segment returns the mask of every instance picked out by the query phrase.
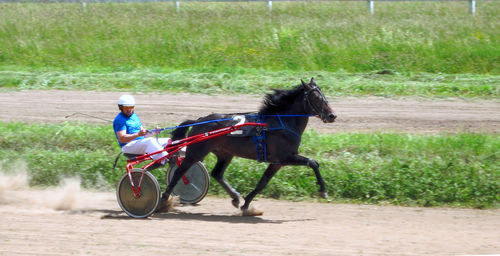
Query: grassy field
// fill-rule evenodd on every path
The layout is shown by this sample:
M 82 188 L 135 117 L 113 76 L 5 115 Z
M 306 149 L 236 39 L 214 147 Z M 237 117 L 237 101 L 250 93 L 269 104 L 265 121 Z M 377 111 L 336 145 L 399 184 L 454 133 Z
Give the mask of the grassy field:
M 319 85 L 328 96 L 374 96 L 392 97 L 405 96 L 436 97 L 485 98 L 500 98 L 500 75 L 452 74 L 434 74 L 430 73 L 402 74 L 398 73 L 382 74 L 376 72 L 364 73 L 347 73 L 320 71 L 267 71 L 251 69 L 238 69 L 216 72 L 197 70 L 183 70 L 164 72 L 146 69 L 136 69 L 126 72 L 101 71 L 101 72 L 38 70 L 23 71 L 19 70 L 0 71 L 0 90 L 57 89 L 111 91 L 160 92 L 172 93 L 177 92 L 184 92 L 214 94 L 260 94 L 268 93 L 271 88 L 289 88 L 300 83 L 300 79 L 307 79 L 315 77 Z
M 68 70 L 100 71 L 104 69 L 115 71 L 128 71 L 138 68 L 153 68 L 166 72 L 173 70 L 200 69 L 217 72 L 238 68 L 277 71 L 281 70 L 304 71 L 317 70 L 333 72 L 367 72 L 389 70 L 404 73 L 422 72 L 456 74 L 500 74 L 500 1 L 478 1 L 477 13 L 474 17 L 468 13 L 467 2 L 378 2 L 374 16 L 368 13 L 365 1 L 355 2 L 276 2 L 271 13 L 264 2 L 222 3 L 183 3 L 180 12 L 176 11 L 172 3 L 117 3 L 87 4 L 86 9 L 80 4 L 58 4 L 0 3 L 0 66 L 2 70 L 36 68 L 46 68 Z
M 485 207 L 500 207 L 500 137 L 496 135 L 475 134 L 435 135 L 411 135 L 384 133 L 368 134 L 349 133 L 335 134 L 319 134 L 312 131 L 306 133 L 300 150 L 302 154 L 316 159 L 321 165 L 321 170 L 326 181 L 329 194 L 335 200 L 346 201 L 427 206 L 447 205 L 483 208 Z M 64 177 L 81 177 L 82 185 L 89 188 L 98 188 L 113 189 L 118 179 L 124 172 L 125 160 L 120 160 L 118 169 L 112 169 L 114 158 L 119 151 L 111 127 L 74 124 L 52 125 L 9 123 L 0 123 L 0 161 L 3 172 L 12 173 L 24 168 L 31 178 L 30 183 L 34 186 L 56 185 Z M 267 197 L 293 199 L 309 199 L 318 193 L 313 171 L 305 167 L 285 167 L 274 178 L 262 194 Z M 253 189 L 267 165 L 244 159 L 234 159 L 226 173 L 226 177 L 231 184 L 244 195 Z M 213 180 L 209 193 L 224 195 L 223 189 Z M 164 172 L 155 169 L 154 173 L 164 188 Z M 214 164 L 214 157 L 208 157 L 204 162 L 210 170 Z

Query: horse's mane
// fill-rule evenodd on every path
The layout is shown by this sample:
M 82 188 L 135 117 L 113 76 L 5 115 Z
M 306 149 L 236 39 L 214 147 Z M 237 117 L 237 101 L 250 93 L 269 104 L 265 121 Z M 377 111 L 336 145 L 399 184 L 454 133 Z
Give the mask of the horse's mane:
M 290 108 L 290 105 L 295 101 L 296 97 L 302 94 L 304 89 L 302 85 L 298 85 L 298 86 L 292 89 L 287 90 L 273 89 L 273 93 L 266 94 L 264 98 L 263 104 L 258 112 L 261 114 L 274 114 L 282 112 Z

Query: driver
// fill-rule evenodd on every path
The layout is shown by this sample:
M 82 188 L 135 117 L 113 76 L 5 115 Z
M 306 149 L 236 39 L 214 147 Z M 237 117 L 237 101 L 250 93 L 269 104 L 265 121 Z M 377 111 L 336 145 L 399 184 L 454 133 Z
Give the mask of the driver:
M 118 108 L 120 109 L 120 113 L 115 118 L 113 122 L 113 127 L 115 135 L 123 153 L 140 155 L 148 153 L 151 153 L 162 150 L 165 146 L 171 142 L 170 138 L 159 138 L 149 137 L 154 133 L 150 133 L 142 127 L 142 124 L 137 114 L 134 113 L 135 101 L 134 97 L 130 95 L 122 95 L 118 101 Z M 166 151 L 151 156 L 152 159 L 156 160 L 166 155 L 167 155 Z M 161 163 L 163 166 L 168 159 L 163 159 Z

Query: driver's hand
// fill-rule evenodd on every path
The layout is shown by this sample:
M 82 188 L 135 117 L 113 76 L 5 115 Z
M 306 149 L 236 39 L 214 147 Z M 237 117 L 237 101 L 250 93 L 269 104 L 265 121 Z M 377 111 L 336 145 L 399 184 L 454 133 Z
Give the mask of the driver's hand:
M 139 131 L 139 136 L 143 136 L 146 135 L 147 131 L 148 130 L 142 129 Z

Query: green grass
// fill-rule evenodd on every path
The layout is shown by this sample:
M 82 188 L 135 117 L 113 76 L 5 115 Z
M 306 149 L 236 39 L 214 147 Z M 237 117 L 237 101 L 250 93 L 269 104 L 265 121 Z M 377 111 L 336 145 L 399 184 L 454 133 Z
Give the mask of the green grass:
M 389 203 L 399 205 L 438 206 L 446 205 L 485 208 L 484 207 L 500 207 L 500 137 L 495 135 L 467 133 L 432 135 L 415 135 L 384 133 L 366 134 L 360 133 L 321 134 L 311 131 L 305 133 L 302 145 L 300 149 L 301 153 L 318 161 L 330 195 L 334 200 L 375 203 Z M 119 151 L 115 141 L 111 127 L 68 123 L 61 125 L 11 123 L 0 123 L 0 162 L 4 172 L 15 172 L 21 162 L 25 162 L 31 179 L 29 184 L 39 186 L 56 185 L 64 177 L 80 176 L 84 187 L 113 189 L 119 178 L 123 173 L 125 163 L 123 159 L 119 162 L 119 168 L 112 169 L 114 158 Z M 309 199 L 316 196 L 318 188 L 312 171 L 305 167 L 284 167 L 273 179 L 261 195 L 268 197 L 291 199 Z M 226 177 L 233 186 L 244 195 L 252 190 L 265 169 L 265 164 L 243 159 L 234 159 L 226 173 Z M 213 180 L 210 189 L 211 194 L 224 195 L 225 191 Z M 158 170 L 154 173 L 164 188 L 164 173 Z M 209 169 L 214 165 L 214 157 L 210 156 L 204 161 Z
M 182 3 L 180 11 L 176 11 L 171 2 L 155 3 L 89 3 L 85 9 L 79 4 L 0 3 L 0 67 L 6 71 L 6 67 L 29 68 L 41 68 L 126 71 L 144 68 L 158 68 L 166 70 L 205 69 L 216 71 L 238 68 L 276 71 L 281 70 L 303 71 L 316 70 L 333 72 L 364 73 L 383 70 L 391 70 L 403 73 L 500 74 L 500 1 L 478 1 L 476 16 L 469 15 L 467 2 L 382 2 L 376 4 L 376 13 L 370 16 L 365 2 L 342 2 L 276 2 L 270 14 L 264 2 L 222 3 Z
M 236 69 L 214 72 L 210 70 L 191 70 L 175 71 L 136 69 L 125 72 L 101 71 L 97 72 L 81 71 L 58 71 L 41 69 L 25 71 L 21 70 L 0 71 L 0 90 L 40 89 L 102 90 L 107 91 L 114 90 L 144 92 L 160 91 L 169 93 L 182 92 L 217 94 L 225 93 L 246 94 L 261 94 L 268 93 L 271 88 L 289 88 L 300 83 L 300 79 L 308 79 L 314 76 L 318 84 L 328 96 L 382 96 L 386 97 L 403 96 L 437 97 L 488 98 L 500 98 L 500 75 L 444 74 L 419 73 L 415 74 L 407 74 L 393 73 L 389 74 L 367 73 L 347 73 L 320 71 L 269 71 L 250 69 Z

